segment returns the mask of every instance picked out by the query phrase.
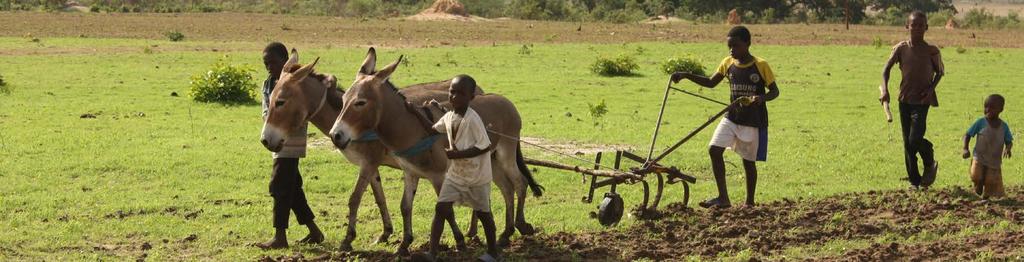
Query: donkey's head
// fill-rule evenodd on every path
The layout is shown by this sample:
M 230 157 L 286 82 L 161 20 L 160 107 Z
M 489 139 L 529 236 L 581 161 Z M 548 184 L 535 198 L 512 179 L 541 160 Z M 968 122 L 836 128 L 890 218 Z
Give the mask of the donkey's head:
M 320 105 L 326 87 L 321 82 L 309 77 L 318 61 L 319 57 L 312 63 L 304 66 L 298 65 L 298 55 L 296 50 L 292 49 L 290 58 L 285 64 L 278 80 L 268 100 L 268 111 L 261 137 L 262 144 L 269 150 L 275 152 L 281 151 L 285 138 L 303 126 Z
M 330 132 L 330 136 L 337 147 L 343 149 L 353 140 L 360 140 L 374 133 L 381 119 L 382 112 L 385 106 L 383 92 L 391 92 L 395 89 L 388 80 L 401 61 L 402 57 L 378 71 L 375 70 L 376 62 L 376 49 L 370 48 L 366 58 L 358 71 L 351 87 L 343 96 L 342 100 L 344 105 Z

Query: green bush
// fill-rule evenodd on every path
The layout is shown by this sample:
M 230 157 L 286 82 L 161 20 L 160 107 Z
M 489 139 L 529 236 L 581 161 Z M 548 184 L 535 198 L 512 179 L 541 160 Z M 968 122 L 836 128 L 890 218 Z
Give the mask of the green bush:
M 184 40 L 185 37 L 181 32 L 177 31 L 169 31 L 171 32 L 166 32 L 165 35 L 170 41 L 175 42 L 181 41 Z
M 883 40 L 880 36 L 875 36 L 872 41 L 872 45 L 877 49 L 883 48 L 885 45 L 884 41 Z
M 602 76 L 625 76 L 636 75 L 635 71 L 639 69 L 639 66 L 631 56 L 622 55 L 615 59 L 605 58 L 600 58 L 591 65 L 591 71 Z
M 0 75 L 0 94 L 9 94 L 10 92 L 10 90 L 7 84 L 4 80 L 2 75 Z
M 668 60 L 661 65 L 661 71 L 667 74 L 672 74 L 676 72 L 687 72 L 700 75 L 705 75 L 705 69 L 699 60 L 696 59 L 689 56 L 683 57 L 672 58 Z
M 604 116 L 608 111 L 607 106 L 604 100 L 601 100 L 601 102 L 595 105 L 596 104 L 587 103 L 590 116 L 595 119 L 595 120 Z
M 235 66 L 222 62 L 218 62 L 209 70 L 204 73 L 200 73 L 192 76 L 190 83 L 189 96 L 194 100 L 200 102 L 209 102 L 229 104 L 241 104 L 254 103 L 256 100 L 256 84 L 251 74 L 256 70 L 243 66 Z
M 347 3 L 346 8 L 351 16 L 360 17 L 374 17 L 379 16 L 378 8 L 383 3 L 379 0 L 352 0 Z

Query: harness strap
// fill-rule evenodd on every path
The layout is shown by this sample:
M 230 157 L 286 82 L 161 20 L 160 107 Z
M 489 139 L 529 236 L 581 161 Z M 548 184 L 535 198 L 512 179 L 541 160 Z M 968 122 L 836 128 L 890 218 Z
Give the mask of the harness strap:
M 325 105 L 328 93 L 330 91 L 331 87 L 326 87 L 325 85 L 325 88 L 323 96 L 315 110 L 310 114 L 307 116 L 306 121 L 307 122 L 311 120 L 313 116 L 314 116 L 319 113 L 319 112 L 323 107 Z
M 376 132 L 372 131 L 367 131 L 360 137 L 351 141 L 356 142 L 366 142 L 375 141 L 379 139 L 379 135 Z
M 439 134 L 426 137 L 422 139 L 412 146 L 404 150 L 394 152 L 393 155 L 404 158 L 408 158 L 417 155 L 426 151 L 430 149 L 433 145 L 442 135 Z

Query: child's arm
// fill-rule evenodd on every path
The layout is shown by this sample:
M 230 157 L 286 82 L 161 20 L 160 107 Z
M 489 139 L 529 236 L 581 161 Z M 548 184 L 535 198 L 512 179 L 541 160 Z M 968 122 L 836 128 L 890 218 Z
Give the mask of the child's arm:
M 1003 155 L 1007 158 L 1011 158 L 1012 156 L 1012 151 L 1011 153 L 1012 145 L 1013 145 L 1012 142 L 1010 143 L 1006 143 Z
M 935 95 L 935 89 L 944 75 L 944 65 L 941 59 L 941 55 L 939 52 L 938 48 L 935 48 L 935 53 L 930 57 L 932 64 L 934 72 L 935 72 L 929 90 L 930 90 L 926 95 L 930 100 L 930 97 Z
M 970 138 L 976 135 L 987 125 L 987 121 L 983 118 L 980 118 L 975 121 L 967 131 L 964 136 L 963 141 L 964 146 L 963 147 L 963 158 L 966 159 L 970 157 L 971 153 L 969 149 Z
M 488 152 L 496 148 L 497 142 L 490 144 L 487 148 L 481 149 L 476 147 L 472 147 L 466 150 L 446 150 L 447 157 L 450 159 L 459 159 L 476 157 Z M 500 137 L 496 139 L 500 140 Z
M 883 70 L 882 77 L 883 82 L 880 88 L 880 96 L 879 101 L 885 103 L 890 101 L 889 97 L 888 84 L 890 77 L 890 73 L 892 68 L 898 61 L 898 52 L 900 45 L 894 48 L 890 57 L 886 63 Z
M 708 88 L 713 88 L 719 84 L 724 78 L 724 75 L 717 73 L 710 78 L 703 76 L 686 72 L 675 72 L 671 77 L 672 82 L 677 83 L 683 79 L 688 79 L 693 82 L 701 86 Z
M 963 159 L 965 159 L 970 158 L 971 154 L 969 150 L 969 146 L 971 138 L 970 134 L 965 134 L 963 138 L 963 146 L 962 155 Z
M 1005 148 L 1003 153 L 1004 157 L 1008 158 L 1012 157 L 1012 152 L 1011 152 L 1013 141 L 1013 137 L 1012 133 L 1007 125 L 1003 122 Z
M 427 131 L 429 135 L 435 135 L 440 133 L 432 126 L 436 125 L 425 116 L 425 115 L 418 111 L 412 103 L 406 102 L 405 104 L 408 111 L 415 115 L 421 124 Z

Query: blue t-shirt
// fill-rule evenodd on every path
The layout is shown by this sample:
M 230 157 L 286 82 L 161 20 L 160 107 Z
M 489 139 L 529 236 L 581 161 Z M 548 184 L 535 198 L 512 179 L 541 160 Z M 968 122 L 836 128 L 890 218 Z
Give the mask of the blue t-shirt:
M 1004 121 L 1000 120 L 1001 124 L 997 129 L 990 126 L 987 119 L 983 117 L 975 121 L 965 134 L 969 137 L 978 137 L 974 149 L 974 159 L 981 164 L 991 168 L 1000 168 L 1002 153 L 1004 145 L 1012 144 L 1013 138 L 1012 134 L 1008 126 Z

